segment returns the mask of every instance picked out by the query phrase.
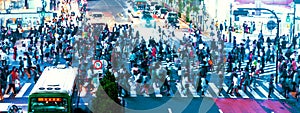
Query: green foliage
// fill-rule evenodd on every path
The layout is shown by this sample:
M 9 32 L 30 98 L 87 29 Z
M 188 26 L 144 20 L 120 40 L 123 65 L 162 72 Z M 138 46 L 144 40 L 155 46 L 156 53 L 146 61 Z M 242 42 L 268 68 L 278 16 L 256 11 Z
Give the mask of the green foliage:
M 190 17 L 188 16 L 186 16 L 186 22 L 190 22 Z
M 187 6 L 186 11 L 186 22 L 189 22 L 190 21 L 190 17 L 191 7 L 189 6 Z
M 198 14 L 200 10 L 200 7 L 194 6 L 192 7 L 192 11 Z
M 184 8 L 184 6 L 182 0 L 178 0 L 179 5 L 178 3 L 179 11 L 179 13 L 182 13 Z
M 175 1 L 173 0 L 168 0 L 170 5 L 171 4 Z
M 105 76 L 100 82 L 101 85 L 98 88 L 96 92 L 96 98 L 92 100 L 92 108 L 94 112 L 103 113 L 118 113 L 122 112 L 122 108 L 124 108 L 118 104 L 120 104 L 118 97 L 118 90 L 117 85 L 115 81 L 116 80 L 113 74 L 108 71 Z
M 181 12 L 178 12 L 178 18 L 181 18 Z

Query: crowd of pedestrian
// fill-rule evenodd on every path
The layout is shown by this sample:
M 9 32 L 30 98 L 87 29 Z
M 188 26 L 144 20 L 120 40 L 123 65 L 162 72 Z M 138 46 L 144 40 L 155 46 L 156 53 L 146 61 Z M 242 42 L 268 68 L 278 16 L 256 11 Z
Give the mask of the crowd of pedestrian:
M 75 17 L 71 16 L 71 11 L 67 12 L 62 12 L 58 17 L 54 17 L 51 21 L 45 23 L 44 25 L 38 24 L 38 26 L 34 26 L 28 31 L 27 35 L 23 35 L 22 33 L 17 31 L 12 33 L 13 29 L 8 27 L 3 26 L 1 27 L 0 46 L 1 49 L 0 54 L 1 58 L 0 69 L 0 73 L 1 77 L 0 82 L 1 84 L 0 99 L 3 100 L 3 88 L 5 94 L 10 93 L 11 88 L 15 97 L 16 94 L 16 84 L 19 84 L 19 90 L 21 87 L 20 83 L 23 79 L 25 83 L 26 82 L 37 81 L 43 70 L 46 66 L 52 65 L 56 65 L 60 63 L 66 63 L 66 65 L 72 65 L 72 59 L 75 55 L 75 51 L 74 47 L 76 46 L 75 42 L 78 35 L 78 32 L 81 26 L 79 26 L 84 16 L 84 12 L 80 14 Z M 18 28 L 21 28 L 21 25 L 18 25 Z M 67 2 L 63 2 L 63 4 L 67 4 Z

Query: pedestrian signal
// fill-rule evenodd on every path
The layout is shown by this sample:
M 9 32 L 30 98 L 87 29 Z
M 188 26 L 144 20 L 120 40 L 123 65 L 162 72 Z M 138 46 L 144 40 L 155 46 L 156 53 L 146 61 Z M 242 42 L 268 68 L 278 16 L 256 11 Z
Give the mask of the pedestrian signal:
M 288 15 L 286 19 L 286 22 L 290 22 L 290 16 Z

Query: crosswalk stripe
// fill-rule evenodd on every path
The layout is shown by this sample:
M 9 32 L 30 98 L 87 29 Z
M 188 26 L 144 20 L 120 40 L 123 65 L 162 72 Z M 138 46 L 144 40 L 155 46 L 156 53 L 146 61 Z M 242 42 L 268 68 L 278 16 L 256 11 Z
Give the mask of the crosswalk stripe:
M 264 99 L 260 97 L 254 90 L 255 89 L 250 90 L 249 88 L 246 88 L 248 92 L 250 92 L 252 96 L 256 99 Z
M 180 97 L 187 97 L 187 95 L 184 95 L 181 89 L 182 89 L 182 87 L 180 83 L 177 83 L 176 86 L 180 95 L 182 96 Z
M 223 84 L 223 88 L 226 92 L 228 90 L 228 86 L 224 83 Z M 231 98 L 237 98 L 235 95 L 231 96 L 230 94 L 227 95 Z
M 162 97 L 162 95 L 160 93 L 160 88 L 155 86 L 155 83 L 153 83 L 153 87 L 154 91 L 156 97 Z
M 156 93 L 155 96 L 158 97 L 163 97 L 162 94 L 158 93 Z
M 274 92 L 273 93 L 277 98 L 282 99 L 287 99 L 284 97 L 274 88 Z M 265 86 L 269 88 L 269 84 L 267 83 L 263 83 Z
M 130 97 L 137 97 L 136 90 L 134 89 L 136 89 L 134 85 L 136 85 L 132 83 L 131 85 L 130 83 L 131 88 L 130 86 Z M 132 86 L 133 84 L 133 88 Z
M 266 97 L 268 97 L 268 92 L 267 92 L 260 86 L 258 86 L 257 89 Z
M 219 90 L 214 83 L 208 83 L 208 84 L 216 95 L 219 97 L 224 98 L 224 96 L 220 95 L 222 96 L 218 96 Z
M 17 98 L 21 98 L 25 93 L 28 88 L 29 88 L 32 83 L 25 83 L 19 92 L 15 97 Z
M 10 94 L 6 94 L 2 97 L 5 98 L 9 98 L 12 93 L 8 93 Z
M 150 95 L 144 93 L 144 95 L 143 93 L 144 97 L 150 97 Z
M 238 92 L 242 97 L 243 98 L 249 98 L 249 96 L 242 90 L 238 90 Z
M 210 92 L 206 90 L 204 93 L 205 97 L 209 97 L 212 98 L 213 97 Z
M 191 92 L 194 98 L 195 97 L 200 97 L 197 93 L 197 92 L 193 85 L 190 83 L 189 88 L 189 89 Z

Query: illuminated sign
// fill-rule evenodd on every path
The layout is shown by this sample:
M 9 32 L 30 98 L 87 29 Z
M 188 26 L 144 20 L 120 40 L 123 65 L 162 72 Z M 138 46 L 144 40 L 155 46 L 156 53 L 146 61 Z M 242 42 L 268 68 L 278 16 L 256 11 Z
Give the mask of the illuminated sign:
M 62 98 L 38 98 L 38 101 L 43 102 L 61 102 L 62 100 Z

